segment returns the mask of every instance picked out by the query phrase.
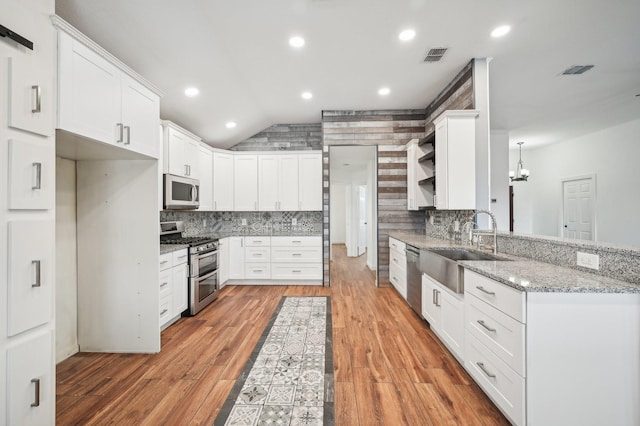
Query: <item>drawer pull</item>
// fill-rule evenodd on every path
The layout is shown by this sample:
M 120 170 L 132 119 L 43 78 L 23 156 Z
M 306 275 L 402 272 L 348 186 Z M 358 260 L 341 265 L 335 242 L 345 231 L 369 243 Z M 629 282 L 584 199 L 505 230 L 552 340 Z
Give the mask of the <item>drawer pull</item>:
M 292 240 L 292 243 L 301 243 L 301 241 L 299 240 Z
M 481 286 L 476 286 L 476 288 L 486 294 L 491 295 L 495 295 L 495 292 L 491 292 L 485 289 Z
M 39 407 L 40 405 L 40 379 L 31 379 L 31 383 L 35 383 L 35 396 L 34 401 L 31 405 L 31 407 Z
M 292 253 L 292 256 L 302 256 L 302 254 L 300 253 Z
M 164 309 L 160 312 L 160 316 L 162 316 L 168 312 L 168 309 Z
M 479 324 L 487 330 L 491 332 L 496 332 L 496 329 L 492 328 L 491 328 L 485 324 L 484 320 L 477 320 L 478 325 Z
M 160 264 L 163 265 L 169 262 L 168 260 L 164 260 L 166 261 L 161 261 Z
M 300 270 L 292 270 L 292 273 L 299 273 L 302 271 Z
M 258 273 L 262 272 L 262 269 L 254 269 L 253 271 L 254 273 Z
M 476 363 L 481 370 L 489 377 L 491 378 L 495 378 L 496 376 L 496 375 L 489 372 L 488 372 L 483 363 L 479 362 L 476 362 Z
M 252 255 L 257 256 L 262 256 L 262 253 L 255 253 Z
M 42 189 L 41 185 L 42 177 L 42 163 L 40 162 L 33 162 L 31 167 L 35 168 L 35 183 L 36 184 L 32 185 L 32 190 L 41 189 Z
M 41 287 L 41 261 L 39 260 L 34 260 L 30 263 L 35 266 L 35 283 L 32 284 L 31 287 Z
M 161 288 L 166 286 L 167 284 L 168 286 L 168 282 L 163 282 L 160 287 L 161 287 Z
M 32 109 L 32 113 L 40 113 L 42 112 L 41 107 L 42 101 L 42 97 L 41 86 L 39 85 L 33 85 L 31 90 L 35 90 L 35 95 L 36 104 L 35 108 Z
M 187 255 L 185 255 L 177 257 L 177 259 L 186 259 L 187 257 Z

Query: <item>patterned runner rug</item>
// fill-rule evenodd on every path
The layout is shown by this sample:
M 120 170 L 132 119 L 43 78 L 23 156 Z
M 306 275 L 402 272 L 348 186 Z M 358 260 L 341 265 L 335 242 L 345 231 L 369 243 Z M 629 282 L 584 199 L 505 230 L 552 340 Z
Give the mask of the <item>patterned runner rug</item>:
M 215 421 L 213 426 L 233 425 L 242 426 L 267 425 L 334 425 L 334 396 L 331 310 L 330 297 L 283 297 Z

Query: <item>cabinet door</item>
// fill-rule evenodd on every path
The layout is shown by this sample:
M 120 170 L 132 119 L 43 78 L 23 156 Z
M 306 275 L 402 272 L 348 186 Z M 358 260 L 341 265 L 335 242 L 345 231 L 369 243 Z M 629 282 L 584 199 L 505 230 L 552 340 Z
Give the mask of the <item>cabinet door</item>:
M 54 240 L 53 233 L 54 225 L 51 221 L 31 220 L 27 221 L 10 221 L 8 227 L 8 335 L 12 336 L 52 320 L 53 291 Z
M 128 148 L 140 153 L 148 155 L 154 158 L 158 158 L 160 148 L 158 142 L 159 108 L 160 101 L 158 96 L 132 78 L 123 74 L 121 78 L 121 88 L 122 92 L 121 101 L 121 123 L 123 123 L 124 143 Z
M 50 332 L 30 339 L 7 350 L 7 385 L 10 390 L 7 394 L 7 417 L 5 421 L 7 425 L 32 425 L 37 426 L 51 424 L 54 417 L 54 406 L 55 402 L 52 345 L 52 336 Z
M 437 157 L 435 167 L 436 184 L 435 203 L 436 209 L 448 209 L 448 181 L 447 168 L 448 156 L 447 131 L 446 120 L 443 120 L 436 125 L 435 130 L 435 145 Z
M 219 281 L 220 289 L 224 287 L 225 283 L 229 278 L 229 262 L 230 238 L 223 238 L 219 240 L 219 258 L 218 256 L 219 263 L 218 267 L 219 273 Z
M 167 151 L 164 155 L 168 155 L 168 162 L 169 166 L 168 169 L 169 174 L 180 176 L 187 177 L 188 169 L 185 156 L 185 146 L 187 142 L 187 136 L 170 127 L 168 131 Z
M 278 189 L 279 199 L 278 210 L 287 211 L 297 211 L 299 207 L 299 187 L 300 183 L 299 172 L 299 155 L 279 155 L 278 176 Z
M 229 244 L 229 279 L 245 279 L 245 266 L 244 237 L 230 237 Z
M 440 327 L 441 311 L 441 298 L 438 287 L 431 279 L 423 275 L 422 280 L 422 314 L 425 319 L 430 325 L 432 329 L 437 331 Z
M 120 78 L 121 72 L 106 60 L 96 53 L 64 32 L 59 32 L 59 109 L 58 114 L 59 128 L 65 130 L 103 142 L 110 143 L 120 141 L 120 99 L 121 95 Z
M 213 154 L 213 209 L 216 211 L 234 211 L 234 156 L 230 154 L 215 152 Z
M 460 358 L 463 359 L 464 341 L 464 322 L 465 316 L 463 300 L 458 299 L 444 290 L 440 290 L 440 295 L 441 315 L 440 330 L 439 334 L 449 349 Z
M 213 152 L 204 146 L 200 145 L 199 147 L 198 162 L 198 172 L 200 184 L 200 202 L 199 211 L 213 211 Z
M 299 190 L 299 211 L 318 211 L 322 210 L 323 183 L 322 166 L 322 153 L 302 154 L 299 158 L 299 181 L 300 185 Z
M 236 155 L 234 158 L 234 211 L 254 211 L 258 210 L 258 172 L 257 155 Z
M 172 299 L 173 297 L 172 304 L 173 313 L 172 317 L 179 315 L 188 308 L 188 264 L 184 263 L 172 268 L 172 280 L 173 284 Z
M 50 142 L 29 142 L 21 140 L 9 140 L 9 196 L 8 205 L 9 209 L 52 209 L 53 205 L 55 186 L 54 144 Z
M 8 126 L 45 136 L 52 136 L 54 127 L 54 86 L 50 68 L 45 66 L 38 66 L 35 60 L 26 55 L 22 57 L 9 58 L 9 109 Z
M 259 155 L 258 160 L 259 176 L 258 180 L 259 184 L 259 210 L 264 211 L 272 211 L 279 210 L 278 206 L 279 198 L 278 190 L 279 186 L 279 178 L 278 174 L 279 170 L 279 158 L 275 155 Z
M 187 176 L 196 179 L 200 179 L 198 170 L 199 162 L 200 143 L 197 141 L 187 136 L 184 147 L 184 160 L 186 165 L 188 166 L 187 171 Z

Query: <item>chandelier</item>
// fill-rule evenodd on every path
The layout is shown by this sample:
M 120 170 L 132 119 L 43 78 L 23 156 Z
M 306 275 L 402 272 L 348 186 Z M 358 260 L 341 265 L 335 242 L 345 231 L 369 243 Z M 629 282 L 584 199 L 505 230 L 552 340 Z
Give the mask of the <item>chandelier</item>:
M 509 171 L 509 175 L 511 182 L 518 181 L 527 181 L 530 173 L 529 170 L 524 168 L 522 160 L 522 145 L 525 142 L 518 142 L 519 148 L 519 162 L 518 160 L 516 171 Z

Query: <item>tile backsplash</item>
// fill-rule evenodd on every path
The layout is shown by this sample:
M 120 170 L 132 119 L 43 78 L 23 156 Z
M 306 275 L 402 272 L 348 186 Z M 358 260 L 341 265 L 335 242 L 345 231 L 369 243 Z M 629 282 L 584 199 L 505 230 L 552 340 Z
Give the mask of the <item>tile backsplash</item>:
M 461 226 L 464 222 L 468 221 L 474 212 L 473 210 L 430 210 L 426 212 L 425 221 L 426 235 L 430 237 L 445 239 L 449 239 L 454 226 L 454 222 L 457 221 Z
M 218 232 L 239 234 L 268 235 L 281 233 L 316 234 L 320 235 L 322 231 L 322 211 L 314 211 L 294 212 L 290 211 L 264 212 L 210 212 L 188 211 L 174 211 L 166 210 L 160 212 L 160 221 L 183 221 L 185 225 L 184 236 L 194 236 L 214 232 Z

